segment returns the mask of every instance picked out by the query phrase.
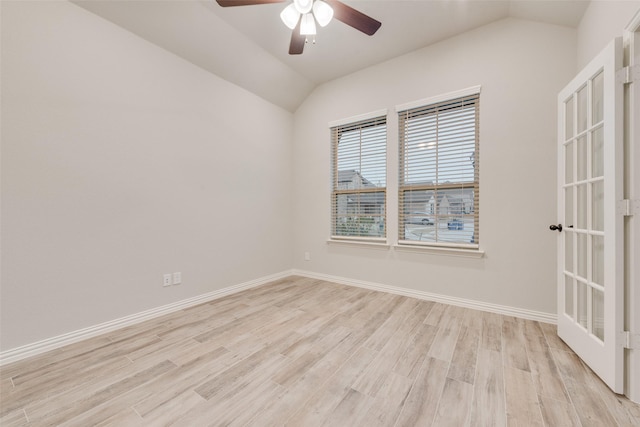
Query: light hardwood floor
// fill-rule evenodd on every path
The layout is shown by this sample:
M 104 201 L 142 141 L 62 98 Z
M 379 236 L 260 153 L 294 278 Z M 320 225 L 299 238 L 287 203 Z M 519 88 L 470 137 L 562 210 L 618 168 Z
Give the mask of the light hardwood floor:
M 186 426 L 214 425 L 253 426 L 505 426 L 640 426 L 640 406 L 610 392 L 557 336 L 552 325 L 310 279 L 291 277 L 72 345 L 0 368 L 0 425 L 129 426 L 165 425 Z

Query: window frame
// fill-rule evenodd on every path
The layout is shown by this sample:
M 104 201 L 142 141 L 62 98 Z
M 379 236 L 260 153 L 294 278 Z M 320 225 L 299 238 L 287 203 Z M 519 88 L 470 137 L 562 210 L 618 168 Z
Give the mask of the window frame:
M 480 202 L 479 190 L 480 174 L 479 160 L 480 138 L 479 126 L 480 118 L 479 107 L 481 87 L 480 85 L 396 106 L 396 113 L 398 121 L 398 198 L 397 203 L 398 225 L 398 240 L 395 246 L 397 249 L 422 250 L 433 253 L 440 252 L 455 255 L 468 253 L 481 255 L 485 252 L 480 250 L 479 240 L 480 232 L 479 228 Z M 405 146 L 404 123 L 407 119 L 407 115 L 414 111 L 434 107 L 438 105 L 456 101 L 476 96 L 475 105 L 475 131 L 474 168 L 474 182 L 470 185 L 457 185 L 432 183 L 428 184 L 407 185 L 404 181 L 405 173 Z M 436 241 L 432 242 L 405 239 L 405 231 L 404 192 L 414 190 L 446 190 L 447 188 L 452 189 L 474 188 L 473 203 L 473 220 L 474 226 L 473 243 L 451 242 Z
M 330 136 L 331 175 L 330 190 L 331 194 L 330 211 L 330 233 L 329 242 L 361 244 L 369 244 L 377 246 L 387 244 L 388 232 L 388 173 L 387 160 L 389 144 L 388 121 L 388 110 L 384 109 L 335 121 L 329 122 Z M 384 141 L 384 163 L 385 183 L 384 187 L 352 189 L 338 189 L 338 183 L 339 172 L 338 167 L 338 141 L 336 137 L 338 129 L 346 129 L 368 124 L 369 122 L 374 126 L 384 124 L 385 128 Z M 366 194 L 383 193 L 384 209 L 382 216 L 383 232 L 382 236 L 348 235 L 340 235 L 336 233 L 337 217 L 337 196 L 343 194 Z

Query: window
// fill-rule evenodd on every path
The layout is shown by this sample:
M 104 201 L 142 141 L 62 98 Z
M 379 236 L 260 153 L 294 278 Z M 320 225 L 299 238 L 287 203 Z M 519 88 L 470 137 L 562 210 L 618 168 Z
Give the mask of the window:
M 383 239 L 386 234 L 386 111 L 383 116 L 379 115 L 352 123 L 333 125 L 331 129 L 332 157 L 332 238 Z
M 398 107 L 399 147 L 399 244 L 419 244 L 477 248 L 479 243 L 478 222 L 479 179 L 479 88 L 472 88 L 447 99 L 441 99 L 417 105 Z

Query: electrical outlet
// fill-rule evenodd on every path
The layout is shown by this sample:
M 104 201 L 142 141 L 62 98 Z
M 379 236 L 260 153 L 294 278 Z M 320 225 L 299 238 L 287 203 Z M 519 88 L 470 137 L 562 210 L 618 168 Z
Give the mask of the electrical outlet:
M 164 274 L 163 277 L 163 285 L 164 287 L 169 286 L 171 286 L 172 282 L 172 275 L 170 274 Z
M 304 260 L 306 261 L 310 261 L 311 259 L 310 252 L 305 252 L 304 255 Z
M 181 284 L 181 272 L 174 272 L 173 275 L 173 285 L 176 285 Z

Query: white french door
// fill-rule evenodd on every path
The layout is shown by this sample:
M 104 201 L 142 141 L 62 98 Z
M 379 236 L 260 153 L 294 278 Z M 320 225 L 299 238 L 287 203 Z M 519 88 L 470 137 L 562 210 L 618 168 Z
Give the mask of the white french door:
M 560 224 L 549 227 L 558 232 L 558 334 L 592 369 L 614 392 L 623 393 L 623 349 L 621 339 L 623 328 L 623 215 L 616 209 L 623 196 L 622 132 L 623 86 L 616 81 L 616 71 L 622 67 L 622 40 L 615 39 L 561 91 L 558 97 L 558 214 Z

